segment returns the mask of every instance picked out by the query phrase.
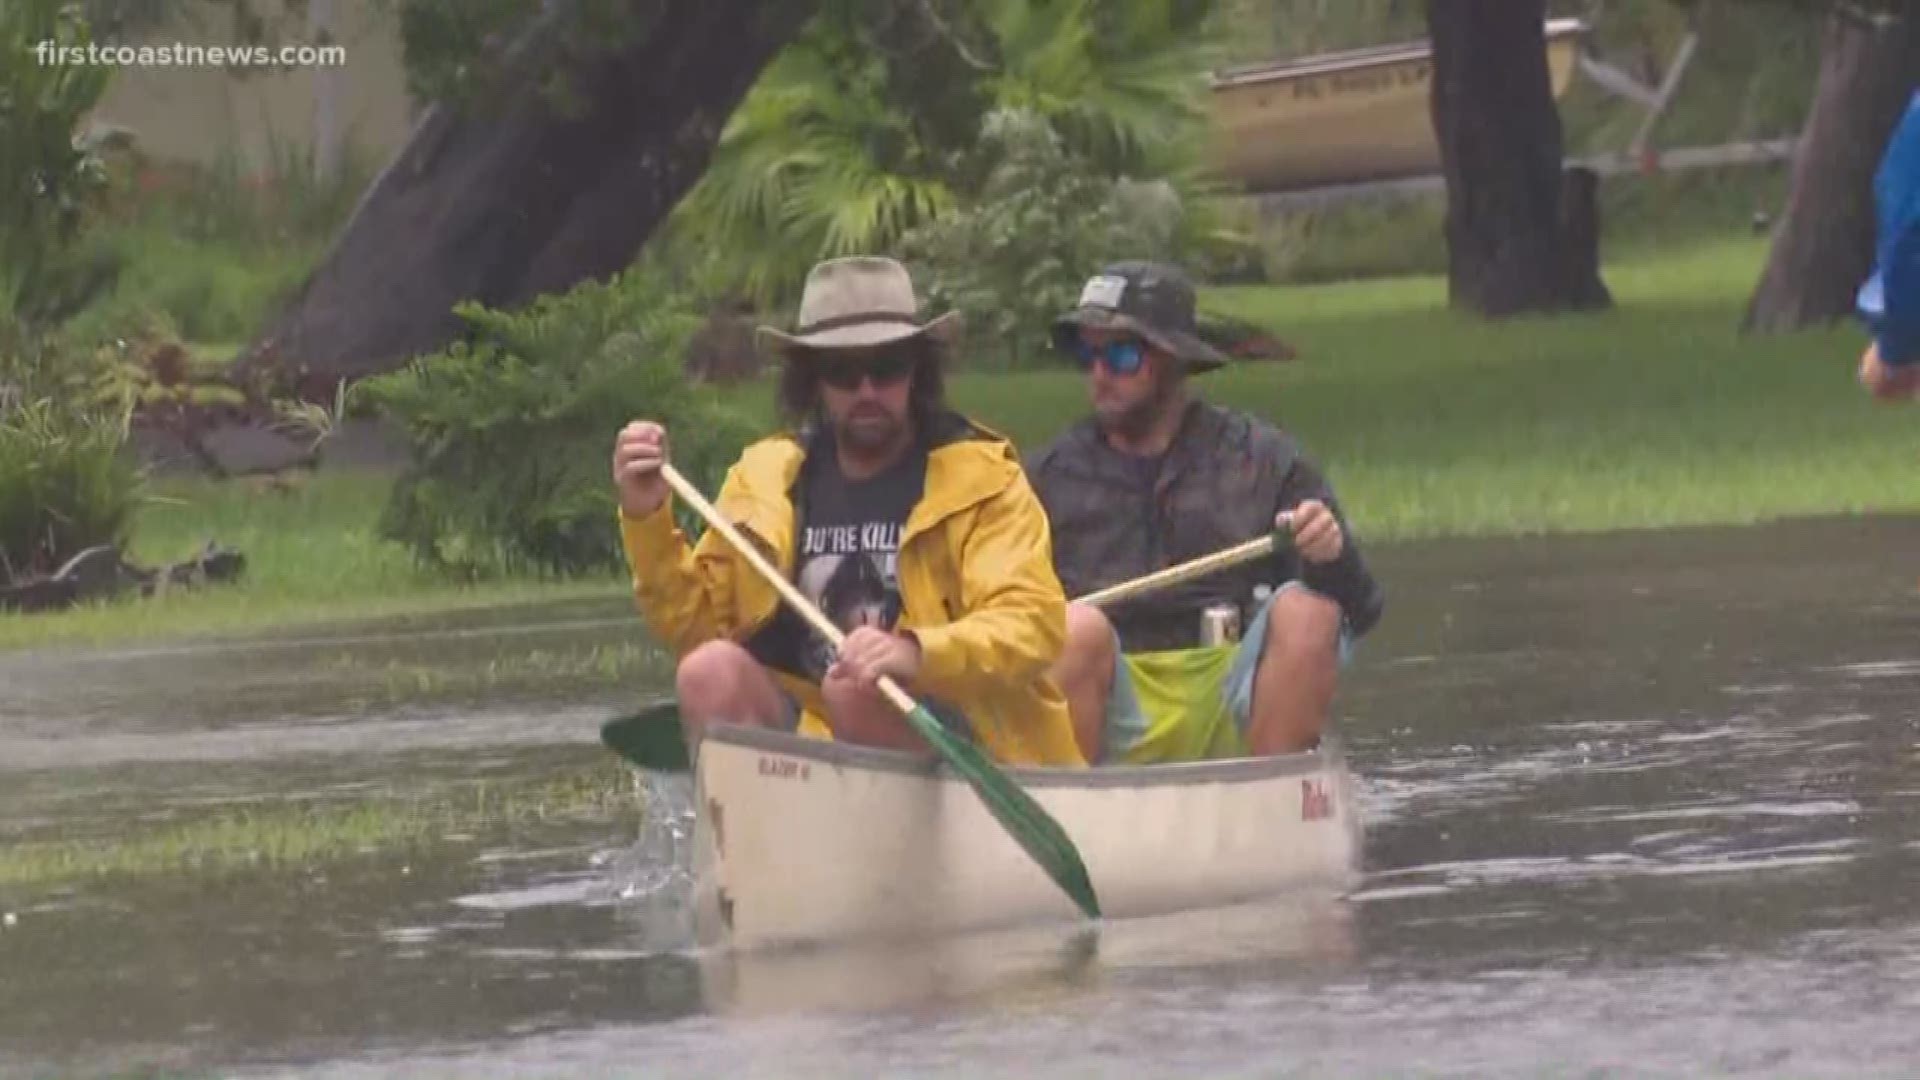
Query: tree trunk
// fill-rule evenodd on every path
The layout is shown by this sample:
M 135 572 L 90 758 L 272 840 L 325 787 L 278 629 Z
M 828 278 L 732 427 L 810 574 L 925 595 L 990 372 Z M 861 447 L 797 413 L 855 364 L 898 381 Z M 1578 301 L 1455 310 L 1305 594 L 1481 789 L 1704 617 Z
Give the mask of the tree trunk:
M 1787 331 L 1848 317 L 1854 310 L 1856 291 L 1873 264 L 1875 235 L 1873 179 L 1888 140 L 1920 77 L 1920 19 L 1909 15 L 1879 27 L 1847 14 L 1828 15 L 1823 32 L 1822 59 L 1809 117 L 1797 146 L 1788 205 L 1775 231 L 1768 262 L 1746 312 L 1742 329 L 1761 332 Z
M 1559 220 L 1557 225 L 1559 297 L 1566 307 L 1577 310 L 1596 310 L 1610 307 L 1613 299 L 1599 274 L 1600 226 L 1598 204 L 1598 175 L 1585 166 L 1566 169 L 1562 177 Z
M 373 183 L 317 271 L 248 349 L 239 366 L 242 380 L 289 383 L 308 400 L 330 401 L 335 382 L 390 370 L 414 355 L 441 347 L 459 332 L 452 306 L 465 299 L 506 307 L 621 270 L 704 170 L 722 125 L 765 64 L 814 12 L 818 0 L 629 0 L 647 31 L 621 50 L 585 58 L 557 57 L 584 102 L 569 116 L 546 105 L 538 87 L 556 58 L 567 4 L 551 4 L 503 60 L 501 75 L 469 111 L 438 103 L 427 111 L 407 144 Z
M 1449 293 L 1451 304 L 1491 317 L 1605 304 L 1605 289 L 1597 274 L 1598 228 L 1590 200 L 1565 222 L 1562 213 L 1562 132 L 1551 89 L 1544 39 L 1545 0 L 1427 0 L 1427 15 L 1433 58 L 1430 107 L 1448 192 Z M 1589 230 L 1585 236 L 1563 237 L 1562 229 Z M 1584 265 L 1568 259 L 1569 253 L 1587 259 Z

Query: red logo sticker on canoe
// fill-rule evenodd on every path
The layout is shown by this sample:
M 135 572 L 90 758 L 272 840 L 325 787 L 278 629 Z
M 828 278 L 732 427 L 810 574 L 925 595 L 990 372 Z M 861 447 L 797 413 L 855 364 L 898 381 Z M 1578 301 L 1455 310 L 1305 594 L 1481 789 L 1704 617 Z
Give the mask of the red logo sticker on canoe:
M 1322 820 L 1333 816 L 1332 799 L 1323 780 L 1308 778 L 1302 780 L 1301 812 L 1303 821 L 1311 821 Z

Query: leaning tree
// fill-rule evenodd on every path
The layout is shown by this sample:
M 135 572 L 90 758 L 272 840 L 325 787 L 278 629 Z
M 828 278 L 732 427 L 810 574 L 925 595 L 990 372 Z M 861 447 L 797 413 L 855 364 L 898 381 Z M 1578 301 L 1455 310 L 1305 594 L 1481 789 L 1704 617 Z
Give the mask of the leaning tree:
M 489 34 L 456 70 L 481 73 L 457 100 L 438 101 L 426 110 L 407 143 L 379 174 L 313 274 L 242 354 L 240 376 L 291 383 L 302 396 L 325 401 L 338 381 L 390 369 L 408 356 L 438 348 L 459 331 L 453 306 L 464 299 L 505 307 L 623 269 L 704 169 L 723 123 L 767 62 L 813 13 L 818 0 L 527 0 L 530 16 L 511 30 Z
M 1874 244 L 1873 178 L 1887 140 L 1920 81 L 1920 19 L 1907 4 L 1889 0 L 1879 10 L 1838 2 L 1825 5 L 1821 63 L 1811 110 L 1797 146 L 1787 206 L 1774 235 L 1768 262 L 1748 307 L 1743 327 L 1758 332 L 1787 331 L 1843 318 L 1852 313 L 1856 289 L 1872 268 Z

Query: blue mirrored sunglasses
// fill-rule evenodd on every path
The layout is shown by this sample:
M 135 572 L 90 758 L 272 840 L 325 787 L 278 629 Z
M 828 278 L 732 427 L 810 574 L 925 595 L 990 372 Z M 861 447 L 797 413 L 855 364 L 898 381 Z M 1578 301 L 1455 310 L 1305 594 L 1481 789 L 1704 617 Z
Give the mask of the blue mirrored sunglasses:
M 1100 346 L 1095 346 L 1082 339 L 1075 342 L 1075 353 L 1082 368 L 1090 368 L 1097 362 L 1102 363 L 1113 375 L 1128 376 L 1139 371 L 1144 364 L 1146 351 L 1142 342 L 1136 338 L 1125 338 L 1108 342 Z

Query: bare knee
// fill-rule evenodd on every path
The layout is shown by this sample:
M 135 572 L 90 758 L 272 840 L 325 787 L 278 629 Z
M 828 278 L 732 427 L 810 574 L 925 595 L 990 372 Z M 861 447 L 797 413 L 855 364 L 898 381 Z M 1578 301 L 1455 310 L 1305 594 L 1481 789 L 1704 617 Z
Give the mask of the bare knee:
M 707 641 L 686 654 L 677 665 L 675 681 L 684 721 L 695 731 L 708 722 L 722 721 L 731 723 L 779 726 L 785 709 L 778 686 L 747 650 L 730 640 Z
M 836 712 L 851 711 L 861 711 L 881 701 L 877 691 L 865 691 L 854 681 L 830 669 L 821 681 L 822 698 L 829 709 Z
M 924 749 L 925 745 L 912 731 L 876 687 L 864 687 L 853 680 L 836 674 L 831 669 L 821 682 L 822 698 L 828 713 L 828 722 L 836 740 L 857 744 L 905 749 Z
M 692 707 L 725 699 L 739 680 L 743 667 L 755 666 L 755 661 L 745 649 L 732 641 L 715 640 L 703 643 L 681 658 L 676 669 L 676 690 L 684 706 Z
M 1111 622 L 1099 608 L 1087 604 L 1069 603 L 1067 610 L 1067 629 L 1065 647 L 1055 667 L 1056 674 L 1063 680 L 1078 681 L 1091 674 L 1110 673 L 1115 659 L 1116 646 Z
M 1330 670 L 1337 668 L 1343 614 L 1337 602 L 1321 594 L 1307 589 L 1288 588 L 1275 597 L 1269 610 L 1267 637 L 1264 649 L 1265 659 L 1278 660 L 1289 665 L 1325 665 Z
M 1075 735 L 1083 756 L 1090 762 L 1102 761 L 1105 751 L 1105 719 L 1117 658 L 1117 645 L 1112 625 L 1103 612 L 1089 604 L 1069 603 L 1067 610 L 1067 631 L 1065 648 L 1052 670 L 1053 677 L 1066 698 Z
M 1257 756 L 1301 751 L 1318 744 L 1338 682 L 1341 609 L 1332 599 L 1305 589 L 1286 589 L 1276 596 L 1268 612 L 1267 636 L 1254 686 L 1248 741 L 1249 751 Z

